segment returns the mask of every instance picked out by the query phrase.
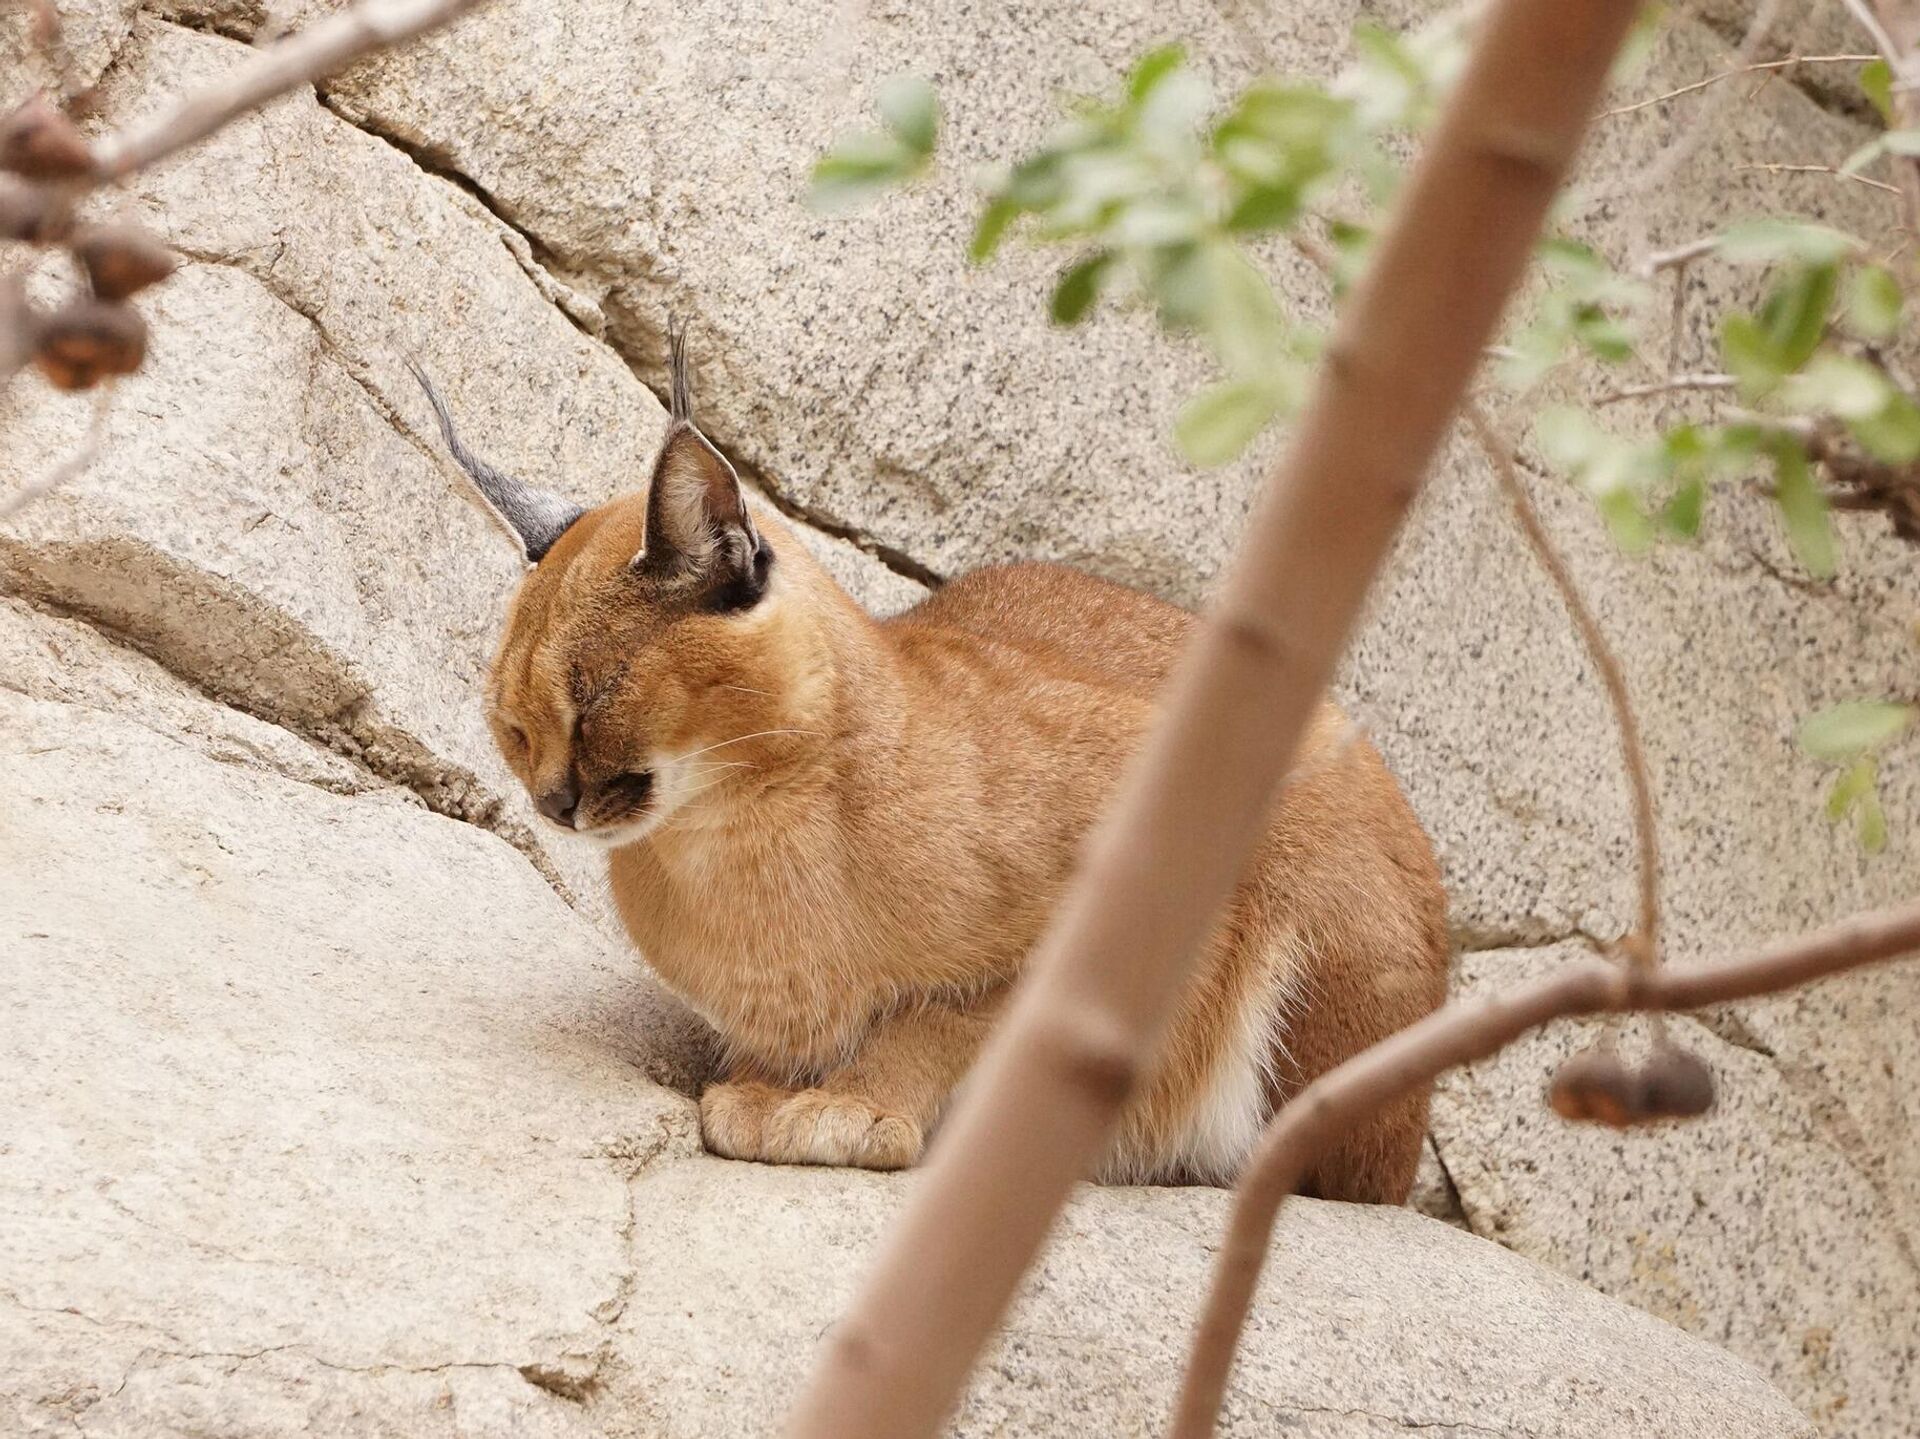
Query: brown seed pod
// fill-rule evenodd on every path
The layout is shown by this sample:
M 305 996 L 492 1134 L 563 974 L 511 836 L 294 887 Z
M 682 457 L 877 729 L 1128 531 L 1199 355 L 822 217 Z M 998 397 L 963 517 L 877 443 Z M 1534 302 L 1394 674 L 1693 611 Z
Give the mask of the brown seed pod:
M 1644 1114 L 1640 1082 L 1610 1048 L 1594 1048 L 1577 1053 L 1561 1064 L 1551 1082 L 1548 1099 L 1555 1112 L 1568 1121 L 1601 1123 L 1614 1127 L 1625 1127 L 1638 1121 Z
M 74 237 L 73 249 L 89 275 L 96 297 L 106 301 L 124 300 L 171 275 L 178 265 L 172 252 L 150 233 L 133 226 L 87 226 Z
M 1640 1078 L 1646 1108 L 1650 1115 L 1666 1118 L 1692 1118 L 1707 1113 L 1715 1102 L 1715 1086 L 1711 1072 L 1703 1061 L 1689 1051 L 1669 1045 L 1655 1050 L 1642 1069 Z
M 63 390 L 88 390 L 104 379 L 137 371 L 145 356 L 148 329 L 138 313 L 123 303 L 78 298 L 40 321 L 34 351 L 35 363 L 51 384 Z
M 42 96 L 36 96 L 19 105 L 0 125 L 0 168 L 34 180 L 62 180 L 87 178 L 93 174 L 97 164 L 91 148 L 73 121 Z
M 0 182 L 0 239 L 42 245 L 51 243 L 59 238 L 67 222 L 68 206 L 44 186 Z

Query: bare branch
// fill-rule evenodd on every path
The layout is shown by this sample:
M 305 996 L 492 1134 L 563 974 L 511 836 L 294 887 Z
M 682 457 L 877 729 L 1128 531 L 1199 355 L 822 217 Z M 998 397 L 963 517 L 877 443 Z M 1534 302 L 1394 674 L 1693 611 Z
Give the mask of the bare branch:
M 1725 107 L 1734 91 L 1720 88 L 1709 95 L 1675 142 L 1623 182 L 1585 197 L 1583 210 L 1628 197 L 1657 193 L 1666 186 L 1713 132 Z M 1782 5 L 1782 0 L 1760 0 L 1736 55 L 1736 68 L 1754 64 L 1774 25 Z M 1628 212 L 1628 230 L 1622 253 L 1635 254 L 1644 247 L 1646 217 L 1643 206 L 1637 206 Z
M 1920 950 L 1920 900 L 1904 906 L 1873 912 L 1733 961 L 1685 968 L 1628 969 L 1597 958 L 1578 959 L 1529 984 L 1487 997 L 1453 1003 L 1315 1079 L 1278 1114 L 1263 1136 L 1240 1186 L 1176 1410 L 1173 1439 L 1210 1439 L 1240 1333 L 1267 1255 L 1277 1213 L 1328 1141 L 1395 1098 L 1429 1083 L 1450 1068 L 1491 1056 L 1525 1033 L 1551 1020 L 1584 1014 L 1681 1011 L 1775 992 Z
M 1726 80 L 1758 72 L 1772 72 L 1810 64 L 1841 63 L 1864 63 L 1877 58 L 1875 54 L 1840 54 L 1836 55 L 1795 56 L 1779 60 L 1746 65 L 1718 72 L 1702 79 L 1649 98 L 1603 111 L 1597 118 L 1603 120 L 1637 112 L 1699 91 Z
M 1897 195 L 1901 193 L 1898 187 L 1857 173 L 1822 164 L 1749 163 L 1733 167 L 1737 171 L 1751 171 L 1775 174 L 1792 173 L 1817 173 L 1830 175 L 1842 180 L 1860 184 L 1884 192 Z
M 1363 278 L 1342 310 L 1314 391 L 1280 467 L 1268 481 L 1225 589 L 1185 650 L 1156 722 L 998 1028 L 960 1094 L 921 1178 L 850 1312 L 829 1334 L 787 1427 L 792 1439 L 914 1439 L 935 1433 L 1071 1186 L 1094 1162 L 1159 1043 L 1187 972 L 1268 817 L 1272 799 L 1487 339 L 1521 273 L 1637 5 L 1634 0 L 1504 0 L 1488 9 L 1471 60 Z
M 253 55 L 214 85 L 153 118 L 105 139 L 98 148 L 99 183 L 115 181 L 210 135 L 237 118 L 298 87 L 332 73 L 374 51 L 407 41 L 452 21 L 478 5 L 482 0 L 394 0 L 390 3 L 362 5 L 319 22 Z
M 1669 393 L 1696 391 L 1723 391 L 1735 388 L 1738 382 L 1734 376 L 1720 373 L 1683 374 L 1672 374 L 1659 381 L 1628 387 L 1599 396 L 1591 402 L 1597 408 L 1636 399 L 1647 398 Z
M 11 520 L 31 504 L 76 478 L 97 458 L 104 436 L 106 423 L 116 388 L 111 380 L 98 386 L 95 390 L 87 429 L 78 447 L 37 480 L 29 483 L 0 501 L 0 522 Z
M 1636 967 L 1649 968 L 1658 960 L 1659 902 L 1659 859 L 1655 809 L 1640 729 L 1622 669 L 1562 557 L 1558 553 L 1520 477 L 1511 446 L 1473 398 L 1463 406 L 1463 416 L 1492 467 L 1529 546 L 1554 583 L 1588 653 L 1602 679 L 1613 709 L 1633 806 L 1638 852 L 1639 913 L 1636 930 L 1625 947 Z
M 1640 262 L 1637 271 L 1642 278 L 1649 278 L 1663 270 L 1686 265 L 1717 250 L 1721 242 L 1719 236 L 1707 236 L 1667 250 L 1652 253 Z

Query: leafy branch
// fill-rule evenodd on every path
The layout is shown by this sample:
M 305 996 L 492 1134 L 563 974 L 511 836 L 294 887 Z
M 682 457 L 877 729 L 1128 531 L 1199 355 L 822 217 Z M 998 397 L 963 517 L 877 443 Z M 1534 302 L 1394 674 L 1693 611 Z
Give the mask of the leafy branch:
M 1699 537 L 1715 494 L 1731 489 L 1768 497 L 1796 560 L 1817 581 L 1840 569 L 1833 509 L 1877 511 L 1898 535 L 1920 544 L 1920 398 L 1889 355 L 1909 305 L 1900 273 L 1859 238 L 1808 220 L 1770 215 L 1740 222 L 1690 244 L 1628 264 L 1561 234 L 1536 246 L 1532 300 L 1494 351 L 1496 384 L 1540 412 L 1531 437 L 1537 452 L 1587 494 L 1616 543 L 1631 555 Z M 1326 339 L 1320 327 L 1283 306 L 1248 248 L 1276 235 L 1316 261 L 1339 301 L 1368 256 L 1376 211 L 1402 182 L 1396 153 L 1425 131 L 1457 79 L 1474 22 L 1455 13 L 1402 37 L 1372 24 L 1355 28 L 1355 62 L 1331 82 L 1261 79 L 1220 104 L 1177 45 L 1142 55 L 1113 96 L 1070 100 L 1064 121 L 1036 151 L 984 173 L 970 259 L 985 264 L 1013 240 L 1067 251 L 1048 304 L 1056 324 L 1078 325 L 1104 303 L 1149 307 L 1169 334 L 1198 337 L 1223 374 L 1182 406 L 1172 431 L 1181 452 L 1196 465 L 1224 464 L 1301 403 Z M 922 81 L 894 80 L 881 93 L 885 129 L 843 139 L 817 166 L 809 199 L 821 208 L 850 208 L 930 169 L 937 102 Z M 1752 311 L 1730 306 L 1718 319 L 1718 369 L 1680 368 L 1687 267 L 1705 262 L 1757 269 L 1764 294 Z M 1755 35 L 1734 68 L 1642 103 L 1670 103 L 1740 74 L 1777 75 L 1801 64 L 1857 65 L 1862 89 L 1891 126 L 1899 92 L 1887 59 L 1858 54 L 1754 60 Z M 1891 128 L 1828 170 L 1851 179 L 1920 152 L 1920 131 Z M 1671 417 L 1645 433 L 1613 430 L 1596 417 L 1607 406 L 1658 400 Z M 1546 386 L 1571 380 L 1590 389 L 1585 405 L 1538 403 Z M 1638 368 L 1647 379 L 1595 386 L 1579 367 Z M 1870 851 L 1884 841 L 1883 819 L 1859 830 Z

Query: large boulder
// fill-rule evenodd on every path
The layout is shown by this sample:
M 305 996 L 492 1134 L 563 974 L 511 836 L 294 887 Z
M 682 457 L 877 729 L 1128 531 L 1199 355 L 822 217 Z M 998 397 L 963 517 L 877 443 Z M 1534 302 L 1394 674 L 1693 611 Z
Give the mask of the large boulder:
M 699 1156 L 697 1116 L 660 1034 L 672 1022 L 636 971 L 496 833 L 440 815 L 301 736 L 223 706 L 91 627 L 0 601 L 0 951 L 7 956 L 0 1099 L 10 1121 L 0 1171 L 0 1433 L 170 1439 L 356 1434 L 371 1439 L 581 1439 L 602 1434 L 704 1439 L 775 1433 L 784 1404 L 913 1178 L 742 1165 Z M 1223 1433 L 1372 1436 L 1431 1431 L 1604 1438 L 1632 1428 L 1727 1439 L 1805 1436 L 1806 1424 L 1754 1370 L 1706 1344 L 1480 1240 L 1409 1213 L 1301 1201 L 1283 1224 L 1267 1295 L 1254 1314 Z M 959 1434 L 1154 1433 L 1166 1411 L 1228 1199 L 1216 1190 L 1090 1190 L 1076 1203 L 961 1411 Z
M 923 579 L 1003 557 L 1062 557 L 1193 602 L 1218 575 L 1275 440 L 1224 471 L 1183 469 L 1165 435 L 1207 365 L 1126 312 L 1063 334 L 1042 318 L 1054 256 L 1022 251 L 981 272 L 964 264 L 970 162 L 1012 156 L 1050 124 L 1056 91 L 1107 88 L 1145 46 L 1179 32 L 1225 88 L 1262 68 L 1330 72 L 1356 12 L 1406 19 L 1431 5 L 1043 4 L 1002 12 L 497 1 L 441 37 L 277 104 L 133 185 L 128 205 L 191 262 L 149 302 L 154 359 L 122 392 L 95 469 L 0 532 L 0 584 L 39 608 L 11 611 L 6 672 L 36 675 L 8 715 L 7 886 L 5 954 L 30 956 L 17 1107 L 43 1139 L 9 1152 L 0 1287 L 20 1415 L 109 1432 L 620 1432 L 598 1391 L 695 1432 L 738 1432 L 675 1294 L 776 1279 L 817 1333 L 900 1183 L 697 1163 L 685 1108 L 637 1073 L 688 1086 L 702 1062 L 699 1031 L 625 969 L 590 863 L 538 835 L 480 724 L 480 677 L 516 561 L 450 476 L 403 359 L 420 357 L 497 460 L 591 501 L 634 483 L 658 433 L 667 312 L 695 318 L 702 406 L 716 437 L 856 592 L 880 609 L 912 602 Z M 1879 1434 L 1911 1404 L 1915 1347 L 1920 976 L 1909 966 L 1710 1016 L 1685 1032 L 1721 1071 L 1724 1111 L 1712 1124 L 1616 1140 L 1562 1129 L 1539 1110 L 1538 1087 L 1572 1033 L 1535 1040 L 1442 1086 L 1430 1193 L 1474 1229 L 1758 1363 L 1832 1434 Z M 1920 765 L 1888 764 L 1894 850 L 1870 862 L 1817 822 L 1821 774 L 1792 751 L 1794 722 L 1821 702 L 1912 687 L 1913 553 L 1850 519 L 1841 580 L 1809 586 L 1757 501 L 1722 495 L 1699 548 L 1622 560 L 1574 495 L 1542 485 L 1541 502 L 1630 667 L 1661 797 L 1672 952 L 1703 957 L 1898 895 L 1912 880 Z M 1341 681 L 1440 844 L 1469 988 L 1507 983 L 1624 923 L 1631 898 L 1627 808 L 1607 712 L 1553 598 L 1510 533 L 1483 465 L 1460 449 L 1436 473 Z M 1864 134 L 1849 103 L 1788 77 L 1708 113 L 1671 101 L 1602 123 L 1576 228 L 1623 254 L 1694 238 L 1732 214 L 1790 203 L 1862 231 L 1878 224 L 1871 190 L 1738 167 L 1845 154 Z M 1664 1433 L 1793 1432 L 1743 1375 L 1720 1411 L 1700 1392 L 1724 1360 L 1435 1227 L 1348 1218 L 1288 1290 L 1344 1286 L 1341 1245 L 1392 1275 L 1451 1265 L 1461 1285 L 1515 1286 L 1497 1332 L 1528 1348 L 1538 1314 L 1566 1309 L 1576 1337 L 1673 1377 L 1630 1415 Z M 1380 1433 L 1388 1422 L 1611 1434 L 1629 1422 L 1567 1368 L 1357 1374 L 1353 1349 L 1321 1348 L 1330 1388 L 1260 1379 L 1259 1398 L 1317 1432 Z M 268 9 L 252 0 L 63 3 L 103 125 L 133 117 L 235 63 Z M 1061 1306 L 1027 1328 L 1071 1336 L 1070 1401 L 1093 1403 L 1126 1345 L 1129 1392 L 1163 1399 L 1220 1197 L 1096 1195 L 1080 1213 L 1185 1228 L 1131 1332 Z M 861 216 L 825 222 L 795 204 L 808 164 L 884 74 L 930 75 L 946 100 L 948 161 L 930 184 Z M 78 441 L 86 411 L 27 380 L 0 397 L 0 486 L 35 475 Z M 1726 5 L 1675 28 L 1625 99 L 1657 94 L 1728 65 Z M 700 1220 L 668 1199 L 812 1234 L 794 1255 L 690 1252 Z M 968 1422 L 1033 1427 L 1032 1373 L 1003 1354 Z M 1121 1283 L 1123 1251 L 1075 1219 L 1076 1306 Z M 1383 1372 L 1430 1352 L 1362 1290 L 1329 1324 L 1379 1323 Z M 1744 282 L 1696 265 L 1684 363 L 1707 364 L 1709 302 Z M 626 1217 L 658 1228 L 660 1289 L 624 1280 Z M 1247 1373 L 1279 1377 L 1298 1338 L 1268 1305 Z M 682 1346 L 649 1354 L 639 1319 L 602 1320 L 642 1295 Z M 32 84 L 14 29 L 0 31 L 0 106 Z M 1273 256 L 1275 282 L 1297 305 L 1325 309 L 1308 269 Z M 1520 1389 L 1588 1396 L 1558 1431 Z M 1649 190 L 1656 155 L 1699 128 L 1685 165 Z M 729 1383 L 796 1372 L 746 1346 Z M 736 1294 L 738 1322 L 770 1335 L 779 1316 Z M 1142 1432 L 1139 1404 L 1099 1412 L 1115 1432 Z

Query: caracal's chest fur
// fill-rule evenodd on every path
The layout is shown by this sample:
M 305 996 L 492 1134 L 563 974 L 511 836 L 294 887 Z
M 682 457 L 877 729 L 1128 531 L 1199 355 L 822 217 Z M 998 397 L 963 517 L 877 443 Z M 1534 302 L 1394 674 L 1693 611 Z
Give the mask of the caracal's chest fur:
M 846 1058 L 875 1017 L 925 999 L 968 1005 L 1000 987 L 1017 971 L 1071 870 L 1081 843 L 1151 714 L 1151 699 L 1188 619 L 1178 610 L 1068 571 L 1022 566 L 973 576 L 869 636 L 877 648 L 851 669 L 852 689 L 822 717 L 822 744 L 720 812 L 696 815 L 612 857 L 614 893 L 634 939 L 660 976 L 705 1015 L 736 1054 L 796 1081 Z

